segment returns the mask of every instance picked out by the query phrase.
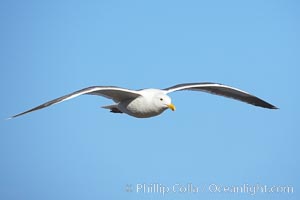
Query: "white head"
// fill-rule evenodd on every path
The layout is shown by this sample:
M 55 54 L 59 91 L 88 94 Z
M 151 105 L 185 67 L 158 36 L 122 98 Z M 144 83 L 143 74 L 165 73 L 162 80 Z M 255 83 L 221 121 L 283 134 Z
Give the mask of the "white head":
M 161 109 L 165 110 L 169 108 L 173 111 L 175 111 L 176 108 L 175 107 L 171 102 L 171 98 L 165 94 L 164 93 L 160 93 L 156 95 L 154 95 L 154 102 L 156 106 L 161 108 Z

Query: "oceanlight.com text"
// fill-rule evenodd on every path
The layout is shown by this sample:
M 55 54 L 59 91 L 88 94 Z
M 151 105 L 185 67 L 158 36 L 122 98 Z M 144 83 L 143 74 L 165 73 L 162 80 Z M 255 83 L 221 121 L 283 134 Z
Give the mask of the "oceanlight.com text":
M 176 194 L 186 194 L 209 193 L 217 193 L 240 194 L 247 194 L 253 196 L 259 194 L 275 194 L 273 193 L 282 194 L 294 194 L 294 187 L 290 185 L 277 185 L 255 184 L 247 184 L 249 183 L 235 185 L 229 184 L 228 185 L 222 184 L 213 183 L 207 184 L 201 184 L 187 183 L 183 184 L 179 183 L 170 184 L 154 183 L 138 183 L 136 184 L 126 184 L 125 189 L 126 193 L 127 192 L 142 194 L 155 194 L 159 195 Z

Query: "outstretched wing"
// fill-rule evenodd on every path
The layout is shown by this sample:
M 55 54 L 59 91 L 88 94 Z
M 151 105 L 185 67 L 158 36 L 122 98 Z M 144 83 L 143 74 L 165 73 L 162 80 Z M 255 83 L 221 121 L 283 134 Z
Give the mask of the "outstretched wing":
M 37 110 L 42 109 L 49 106 L 71 99 L 84 94 L 95 95 L 97 95 L 105 97 L 114 100 L 115 102 L 119 102 L 128 99 L 136 98 L 136 97 L 140 96 L 139 92 L 138 91 L 130 90 L 122 88 L 111 86 L 91 86 L 93 87 L 88 87 L 74 92 L 63 96 L 52 100 L 33 108 L 24 112 L 15 115 L 9 118 L 9 119 L 17 117 Z
M 278 108 L 269 103 L 259 98 L 239 89 L 221 84 L 216 83 L 204 82 L 202 83 L 192 83 L 180 84 L 164 89 L 167 93 L 169 93 L 182 90 L 189 90 L 207 92 L 213 94 L 222 96 L 235 99 L 243 102 L 251 104 L 257 106 L 272 109 L 276 109 Z

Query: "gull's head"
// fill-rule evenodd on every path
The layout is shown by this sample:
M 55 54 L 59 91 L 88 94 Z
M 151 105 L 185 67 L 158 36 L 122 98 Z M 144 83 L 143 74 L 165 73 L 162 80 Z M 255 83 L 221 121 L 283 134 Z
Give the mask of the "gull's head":
M 165 94 L 159 94 L 155 96 L 155 100 L 156 104 L 157 105 L 162 108 L 164 109 L 168 109 L 168 108 L 172 110 L 173 111 L 175 111 L 176 108 L 175 107 L 171 102 L 171 98 Z

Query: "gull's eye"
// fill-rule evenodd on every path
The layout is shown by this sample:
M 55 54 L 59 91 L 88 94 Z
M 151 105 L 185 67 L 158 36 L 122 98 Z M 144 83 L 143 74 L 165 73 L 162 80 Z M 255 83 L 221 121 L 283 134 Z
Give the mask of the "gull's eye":
M 163 101 L 163 98 L 160 98 L 160 101 Z

